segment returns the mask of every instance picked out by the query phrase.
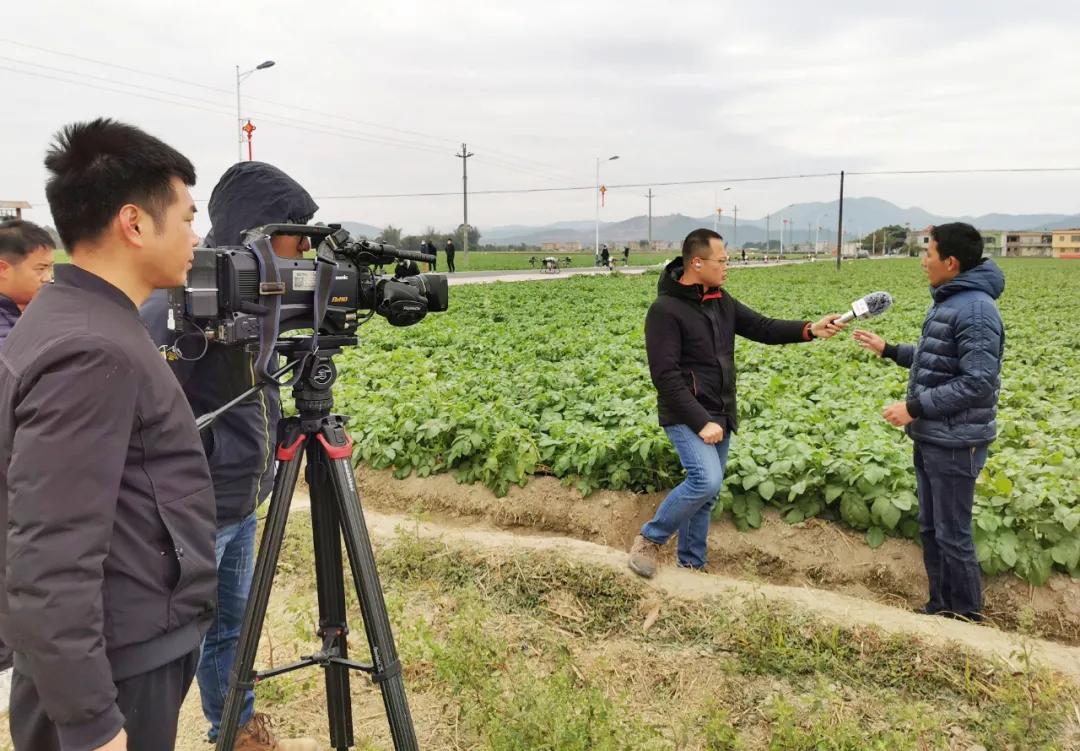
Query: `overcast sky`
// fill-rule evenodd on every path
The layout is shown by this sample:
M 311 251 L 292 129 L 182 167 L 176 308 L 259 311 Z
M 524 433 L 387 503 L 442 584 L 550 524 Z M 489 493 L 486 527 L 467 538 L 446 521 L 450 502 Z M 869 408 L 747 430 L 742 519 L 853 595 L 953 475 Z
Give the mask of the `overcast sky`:
M 890 169 L 1080 166 L 1080 2 L 904 2 L 891 11 L 866 2 L 674 2 L 473 0 L 467 3 L 370 0 L 363 2 L 165 2 L 37 0 L 5 4 L 0 40 L 0 90 L 5 104 L 0 122 L 0 199 L 27 199 L 37 206 L 27 217 L 48 224 L 42 158 L 52 133 L 65 122 L 107 115 L 137 124 L 184 152 L 198 167 L 197 199 L 206 199 L 220 174 L 237 158 L 235 73 L 272 58 L 276 67 L 256 72 L 242 84 L 243 114 L 256 124 L 254 157 L 279 165 L 306 186 L 321 206 L 317 219 L 449 229 L 462 221 L 460 142 L 469 142 L 469 191 L 593 185 L 597 156 L 621 156 L 602 167 L 601 181 L 609 185 Z M 847 195 L 873 196 L 943 214 L 1003 212 L 1080 212 L 1080 172 L 1030 175 L 851 177 Z M 481 227 L 593 218 L 594 192 L 584 191 L 469 196 L 470 223 Z M 839 180 L 831 177 L 771 182 L 731 182 L 718 203 L 753 219 L 792 202 L 835 199 Z M 714 208 L 714 186 L 655 187 L 654 214 L 708 215 Z M 646 213 L 645 187 L 608 191 L 602 219 L 612 221 Z M 356 198 L 352 195 L 453 192 L 449 197 Z

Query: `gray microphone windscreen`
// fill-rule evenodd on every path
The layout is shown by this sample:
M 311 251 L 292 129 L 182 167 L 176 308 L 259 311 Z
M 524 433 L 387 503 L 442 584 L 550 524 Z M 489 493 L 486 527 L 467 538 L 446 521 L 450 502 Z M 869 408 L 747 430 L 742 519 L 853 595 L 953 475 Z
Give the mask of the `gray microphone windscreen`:
M 846 323 L 856 318 L 870 318 L 881 314 L 891 306 L 893 300 L 888 292 L 878 291 L 873 292 L 854 302 L 851 310 L 840 317 L 839 322 Z

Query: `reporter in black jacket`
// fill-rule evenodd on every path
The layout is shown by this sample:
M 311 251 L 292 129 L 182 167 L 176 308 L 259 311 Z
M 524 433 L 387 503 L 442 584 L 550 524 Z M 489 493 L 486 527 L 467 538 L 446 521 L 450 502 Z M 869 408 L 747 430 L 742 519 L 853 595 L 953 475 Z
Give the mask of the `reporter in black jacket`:
M 672 442 L 688 475 L 685 481 L 673 489 L 635 540 L 629 556 L 629 567 L 640 576 L 653 577 L 657 568 L 661 548 L 673 535 L 678 534 L 678 565 L 699 570 L 705 567 L 707 537 L 712 509 L 723 482 L 731 434 L 737 430 L 734 349 L 735 334 L 766 344 L 786 344 L 831 337 L 844 327 L 837 320 L 841 314 L 830 314 L 816 322 L 769 319 L 748 308 L 722 289 L 727 273 L 728 255 L 722 237 L 712 230 L 700 229 L 692 231 L 683 242 L 682 257 L 670 263 L 660 277 L 657 300 L 650 307 L 645 324 L 646 346 L 652 380 L 658 391 L 658 418 Z
M 201 638 L 213 614 L 216 581 L 214 556 L 215 506 L 208 468 L 190 406 L 139 317 L 138 307 L 154 289 L 182 285 L 193 260 L 195 207 L 187 187 L 195 183 L 195 169 L 183 155 L 143 131 L 107 119 L 64 127 L 44 162 L 52 175 L 45 188 L 50 210 L 72 262 L 56 269 L 55 283 L 42 289 L 5 342 L 0 362 L 0 483 L 0 635 L 15 650 L 10 709 L 11 734 L 16 751 L 113 751 L 174 748 L 179 708 L 194 676 Z

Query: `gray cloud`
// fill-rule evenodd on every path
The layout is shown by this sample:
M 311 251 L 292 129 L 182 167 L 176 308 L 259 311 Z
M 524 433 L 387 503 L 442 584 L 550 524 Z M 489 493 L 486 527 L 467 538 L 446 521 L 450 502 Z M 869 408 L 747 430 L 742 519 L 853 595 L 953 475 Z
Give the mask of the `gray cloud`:
M 667 4 L 475 1 L 466 5 L 413 1 L 212 3 L 202 0 L 168 5 L 109 0 L 88 5 L 42 0 L 6 10 L 12 20 L 0 37 L 18 33 L 16 41 L 170 77 L 189 85 L 1 42 L 0 69 L 5 105 L 0 134 L 6 158 L 0 198 L 42 198 L 42 155 L 52 132 L 64 122 L 106 114 L 139 124 L 186 152 L 200 169 L 196 196 L 205 199 L 218 175 L 236 158 L 234 67 L 273 58 L 278 64 L 244 82 L 245 112 L 256 122 L 255 157 L 279 164 L 320 196 L 459 191 L 461 164 L 453 155 L 464 140 L 477 155 L 469 163 L 472 190 L 592 184 L 597 154 L 622 156 L 602 169 L 607 183 L 916 167 L 1076 166 L 1078 114 L 1075 85 L 1080 53 L 1071 36 L 1080 19 L 1077 5 L 1058 1 L 1027 7 L 998 2 L 906 3 L 901 10 L 854 2 L 796 3 L 679 2 Z M 1079 174 L 1033 176 L 857 178 L 850 182 L 851 195 L 870 194 L 937 212 L 1077 211 Z M 460 221 L 460 197 L 323 200 L 320 218 L 397 224 L 416 231 L 429 224 L 448 228 Z M 471 197 L 470 220 L 484 227 L 592 217 L 593 195 L 583 192 Z M 759 216 L 796 201 L 834 199 L 835 179 L 738 184 L 722 198 L 746 216 Z M 712 209 L 714 187 L 657 188 L 656 212 L 704 215 Z M 614 220 L 645 212 L 644 188 L 609 192 L 603 217 Z M 30 218 L 48 222 L 47 211 L 36 210 Z

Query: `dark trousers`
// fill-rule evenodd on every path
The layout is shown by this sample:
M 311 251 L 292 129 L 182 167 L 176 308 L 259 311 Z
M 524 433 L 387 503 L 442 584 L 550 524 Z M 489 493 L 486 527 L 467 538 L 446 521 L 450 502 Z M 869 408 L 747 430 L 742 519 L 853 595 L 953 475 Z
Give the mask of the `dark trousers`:
M 972 514 L 976 479 L 987 459 L 987 446 L 948 448 L 925 443 L 916 443 L 914 447 L 914 463 L 918 487 L 920 531 L 923 547 L 924 564 L 929 582 L 929 600 L 926 606 L 927 613 L 946 612 L 977 618 L 981 617 L 982 601 L 981 574 L 972 534 Z
M 191 684 L 198 664 L 199 651 L 195 650 L 187 655 L 152 671 L 117 682 L 117 704 L 124 717 L 129 751 L 169 751 L 174 748 L 180 707 Z M 55 725 L 45 712 L 32 679 L 21 674 L 17 670 L 13 672 L 9 716 L 11 735 L 15 751 L 61 751 Z
M 455 263 L 455 252 L 446 252 L 446 260 L 449 272 L 456 272 Z

